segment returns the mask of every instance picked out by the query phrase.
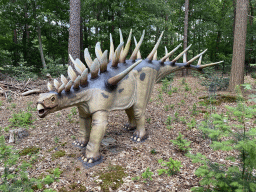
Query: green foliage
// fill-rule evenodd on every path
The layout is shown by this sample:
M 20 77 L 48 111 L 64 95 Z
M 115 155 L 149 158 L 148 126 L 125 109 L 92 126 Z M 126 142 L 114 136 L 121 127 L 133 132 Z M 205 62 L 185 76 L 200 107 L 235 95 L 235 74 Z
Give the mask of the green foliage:
M 170 140 L 174 145 L 174 146 L 178 147 L 179 150 L 182 151 L 186 152 L 190 150 L 192 148 L 189 148 L 191 141 L 187 141 L 187 140 L 182 138 L 184 137 L 179 131 L 179 133 L 178 137 L 174 140 Z
M 192 118 L 190 122 L 188 123 L 187 124 L 188 128 L 190 129 L 195 128 L 197 124 L 195 118 Z
M 0 108 L 3 104 L 3 101 L 1 99 L 0 102 Z
M 169 86 L 171 82 L 166 78 L 165 77 L 162 81 L 161 79 L 162 83 L 162 91 L 166 93 L 167 93 L 168 89 Z
M 57 144 L 59 141 L 59 137 L 55 136 L 57 137 L 54 137 L 54 142 Z
M 21 113 L 16 113 L 12 114 L 13 117 L 9 119 L 10 124 L 11 122 L 10 126 L 15 127 L 27 127 L 32 124 L 33 120 L 32 119 L 32 115 L 31 113 L 22 111 Z
M 14 78 L 19 81 L 26 81 L 30 78 L 32 79 L 36 79 L 38 77 L 34 71 L 35 71 L 35 67 L 33 66 L 27 66 L 27 63 L 25 62 L 21 62 L 19 66 L 11 66 L 13 67 L 7 66 L 4 68 L 4 72 L 11 76 L 13 78 Z
M 15 103 L 11 103 L 11 106 L 12 108 L 16 108 L 16 104 Z
M 35 104 L 31 101 L 30 100 L 27 104 L 27 110 L 30 111 L 37 111 L 36 107 L 32 107 L 33 104 Z
M 146 183 L 149 178 L 152 182 L 152 178 L 153 172 L 151 172 L 149 167 L 145 170 L 146 171 L 142 173 L 142 178 L 144 179 L 144 183 L 145 181 Z
M 57 151 L 51 155 L 53 160 L 57 159 L 66 155 L 66 152 L 62 150 L 58 150 L 60 151 Z
M 171 159 L 173 158 L 169 158 L 169 161 L 166 162 L 161 159 L 157 161 L 161 164 L 161 166 L 167 167 L 167 169 L 160 169 L 156 170 L 158 171 L 158 175 L 167 174 L 169 176 L 171 176 L 175 174 L 180 171 L 181 166 L 182 168 L 181 162 L 177 160 L 178 161 Z
M 47 63 L 47 68 L 42 70 L 42 74 L 45 76 L 49 73 L 53 78 L 57 78 L 58 77 L 62 74 L 66 74 L 67 72 L 67 66 L 66 66 L 62 64 L 57 64 L 58 60 L 57 62 L 52 61 L 49 63 Z M 61 62 L 60 60 L 59 62 Z
M 31 192 L 35 190 L 33 189 L 42 189 L 42 186 L 46 184 L 50 184 L 55 181 L 58 180 L 56 179 L 60 176 L 59 172 L 60 173 L 59 169 L 55 169 L 53 175 L 49 175 L 42 179 L 30 178 L 27 173 L 28 168 L 32 166 L 29 164 L 33 161 L 33 157 L 29 163 L 25 162 L 24 161 L 21 165 L 18 161 L 19 159 L 19 155 L 14 149 L 13 151 L 12 146 L 7 146 L 5 143 L 4 136 L 0 136 L 0 160 L 3 166 L 4 166 L 4 170 L 1 174 L 0 192 L 1 191 L 5 192 L 16 191 L 22 191 Z M 19 164 L 18 166 L 16 165 Z
M 251 77 L 255 79 L 256 79 L 256 73 L 254 71 L 252 74 L 251 72 Z
M 171 125 L 172 121 L 172 117 L 170 116 L 168 116 L 166 121 L 165 122 L 166 125 Z
M 254 119 L 256 115 L 256 106 L 247 106 L 239 101 L 236 107 L 225 106 L 228 110 L 227 115 L 212 114 L 210 118 L 211 125 L 208 121 L 203 121 L 200 130 L 202 130 L 205 135 L 213 140 L 211 147 L 215 150 L 229 151 L 234 150 L 237 152 L 232 156 L 226 158 L 233 161 L 240 161 L 237 164 L 229 166 L 212 162 L 200 153 L 196 155 L 187 155 L 192 158 L 194 163 L 200 163 L 203 165 L 197 169 L 195 173 L 198 177 L 201 177 L 200 186 L 192 188 L 192 191 L 205 191 L 206 189 L 210 191 L 256 191 L 256 178 L 252 171 L 256 169 L 256 153 L 255 149 L 256 145 L 256 128 L 247 127 L 247 122 Z
M 176 87 L 172 87 L 172 89 L 171 89 L 173 93 L 177 93 L 178 92 L 178 88 Z

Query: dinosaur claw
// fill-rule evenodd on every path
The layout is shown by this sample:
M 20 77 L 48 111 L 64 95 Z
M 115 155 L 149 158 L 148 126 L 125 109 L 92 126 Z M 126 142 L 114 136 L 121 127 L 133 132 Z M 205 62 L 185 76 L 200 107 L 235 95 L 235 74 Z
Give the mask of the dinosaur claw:
M 142 140 L 140 139 L 139 137 L 137 140 L 138 142 Z
M 93 163 L 93 160 L 91 159 L 87 162 L 89 163 Z

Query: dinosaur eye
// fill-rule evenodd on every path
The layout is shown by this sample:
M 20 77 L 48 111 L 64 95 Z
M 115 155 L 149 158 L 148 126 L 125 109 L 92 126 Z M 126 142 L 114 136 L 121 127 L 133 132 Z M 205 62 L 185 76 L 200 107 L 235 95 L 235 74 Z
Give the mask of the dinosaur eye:
M 55 101 L 55 97 L 52 97 L 51 100 L 53 103 Z

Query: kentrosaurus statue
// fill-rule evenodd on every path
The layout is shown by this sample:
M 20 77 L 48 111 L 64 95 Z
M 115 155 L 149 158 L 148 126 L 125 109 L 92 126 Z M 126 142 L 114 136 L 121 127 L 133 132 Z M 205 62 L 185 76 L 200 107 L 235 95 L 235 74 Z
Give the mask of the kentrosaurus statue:
M 38 115 L 42 118 L 49 114 L 72 106 L 76 106 L 79 112 L 80 130 L 80 138 L 74 143 L 81 147 L 86 147 L 86 152 L 82 158 L 85 163 L 94 163 L 101 159 L 99 148 L 107 127 L 107 119 L 109 111 L 118 110 L 125 110 L 129 119 L 129 123 L 125 129 L 136 129 L 133 134 L 132 140 L 139 142 L 145 140 L 147 136 L 145 128 L 145 111 L 153 89 L 154 84 L 172 72 L 186 68 L 202 71 L 203 68 L 215 65 L 221 62 L 201 65 L 202 56 L 205 51 L 188 61 L 183 56 L 183 63 L 175 63 L 189 49 L 191 45 L 184 50 L 175 58 L 170 62 L 168 58 L 182 45 L 178 45 L 175 49 L 168 53 L 166 48 L 166 55 L 157 61 L 157 49 L 160 43 L 163 33 L 161 35 L 155 46 L 147 58 L 142 60 L 139 50 L 144 37 L 145 32 L 144 30 L 138 45 L 135 38 L 135 48 L 129 60 L 126 60 L 131 43 L 132 31 L 130 33 L 125 47 L 123 48 L 124 44 L 122 34 L 120 29 L 120 40 L 121 42 L 115 51 L 111 34 L 110 35 L 110 53 L 106 50 L 102 53 L 99 42 L 95 48 L 96 57 L 93 62 L 87 48 L 84 52 L 85 60 L 90 70 L 90 74 L 83 63 L 78 59 L 75 60 L 69 55 L 75 67 L 77 74 L 69 65 L 68 70 L 69 80 L 61 74 L 61 83 L 54 79 L 54 83 L 55 91 L 52 85 L 48 82 L 48 88 L 50 92 L 46 93 L 40 94 L 37 104 Z M 196 58 L 200 58 L 197 65 L 190 65 Z

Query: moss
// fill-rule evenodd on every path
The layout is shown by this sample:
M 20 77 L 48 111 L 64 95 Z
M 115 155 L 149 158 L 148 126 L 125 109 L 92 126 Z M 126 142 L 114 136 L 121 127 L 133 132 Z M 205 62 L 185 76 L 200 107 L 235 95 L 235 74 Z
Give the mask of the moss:
M 122 166 L 118 165 L 109 165 L 108 168 L 108 170 L 106 170 L 99 172 L 99 179 L 102 180 L 102 183 L 100 184 L 101 188 L 104 192 L 109 192 L 109 188 L 116 190 L 120 187 L 123 182 L 122 178 L 123 178 L 128 175 L 124 172 L 125 170 Z
M 74 183 L 70 185 L 67 187 L 71 189 L 72 190 L 67 190 L 67 189 L 63 187 L 64 188 L 59 189 L 59 192 L 85 192 L 87 190 L 85 186 L 84 186 L 80 184 Z
M 69 154 L 66 156 L 74 158 L 75 156 L 76 158 L 76 154 Z
M 215 98 L 211 98 L 210 100 L 209 96 L 205 96 L 199 97 L 199 99 L 203 99 L 204 101 L 197 102 L 201 105 L 211 105 L 209 104 L 216 105 L 220 105 L 222 103 L 229 103 L 236 102 L 239 98 L 240 97 L 229 95 L 216 95 Z
M 52 154 L 52 158 L 55 159 L 57 159 L 61 157 L 65 156 L 66 152 L 62 150 L 58 151 L 56 151 L 56 152 Z
M 80 171 L 80 168 L 78 167 L 76 167 L 76 171 Z
M 34 154 L 38 153 L 41 148 L 33 147 L 35 146 L 32 146 L 25 148 L 19 152 L 19 154 L 20 156 L 24 156 L 28 154 Z

